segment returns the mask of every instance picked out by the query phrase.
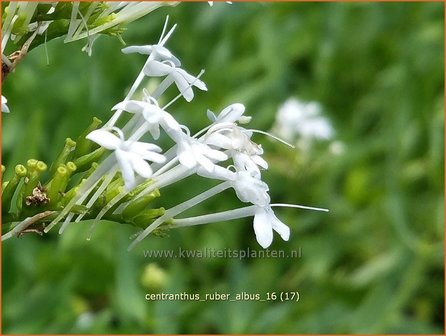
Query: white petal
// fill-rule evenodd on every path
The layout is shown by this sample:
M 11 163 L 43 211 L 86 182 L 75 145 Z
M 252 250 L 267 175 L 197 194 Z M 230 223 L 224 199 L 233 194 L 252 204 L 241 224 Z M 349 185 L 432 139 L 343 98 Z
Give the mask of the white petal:
M 228 149 L 232 148 L 232 142 L 230 138 L 220 133 L 216 132 L 215 132 L 206 137 L 206 144 L 215 146 L 220 148 L 227 149 Z
M 161 125 L 164 129 L 168 128 L 174 130 L 181 131 L 180 125 L 173 116 L 166 112 L 164 112 L 163 117 L 164 118 L 160 121 Z
M 160 133 L 160 129 L 158 124 L 154 125 L 149 128 L 149 131 L 151 135 L 155 140 L 159 139 Z
M 196 166 L 197 162 L 195 158 L 189 153 L 191 152 L 181 152 L 178 156 L 180 163 L 186 167 L 190 169 Z
M 164 163 L 166 160 L 165 156 L 164 156 L 161 154 L 153 152 L 147 152 L 140 154 L 140 157 L 146 160 L 153 162 L 160 163 Z
M 130 160 L 132 168 L 137 174 L 145 178 L 150 178 L 152 175 L 152 170 L 149 164 L 140 157 L 137 155 L 132 155 Z
M 257 241 L 263 248 L 268 248 L 271 244 L 273 240 L 273 230 L 271 225 L 269 222 L 268 217 L 266 213 L 263 208 L 259 208 L 255 213 L 253 226 Z
M 112 150 L 119 148 L 121 141 L 118 137 L 107 131 L 102 129 L 98 129 L 100 130 L 95 130 L 90 133 L 86 136 L 86 138 L 94 142 L 107 149 Z
M 150 61 L 145 65 L 144 70 L 143 69 L 145 75 L 150 76 L 165 76 L 172 72 L 173 68 L 170 66 L 164 63 L 162 63 L 158 61 Z
M 276 217 L 272 209 L 268 207 L 267 212 L 269 215 L 273 230 L 274 229 L 280 235 L 283 240 L 288 241 L 290 236 L 290 228 Z
M 121 102 L 120 102 L 112 107 L 111 109 L 112 111 L 119 110 L 125 110 L 126 103 L 127 102 L 123 101 Z
M 134 171 L 133 170 L 132 165 L 128 156 L 127 153 L 121 150 L 116 150 L 115 153 L 117 159 L 120 166 L 120 168 L 125 185 L 126 190 L 130 190 L 134 187 L 135 181 Z
M 184 77 L 188 83 L 200 89 L 200 90 L 207 91 L 207 88 L 204 82 L 197 78 L 189 74 L 183 69 L 177 68 L 179 69 L 176 69 L 178 73 Z
M 191 149 L 189 144 L 185 143 L 178 143 L 178 158 L 181 164 L 190 169 L 196 166 L 197 162 L 195 158 L 192 153 L 192 149 Z
M 153 144 L 138 142 L 136 143 L 132 144 L 131 151 L 132 153 L 137 155 L 142 158 L 153 162 L 161 163 L 165 162 L 166 158 L 162 155 L 156 152 L 161 152 L 161 148 Z
M 181 62 L 176 56 L 172 54 L 172 56 L 168 59 L 173 62 L 176 67 L 177 67 L 181 66 Z
M 157 56 L 161 56 L 161 60 L 167 60 L 173 57 L 173 55 L 166 47 L 159 45 L 154 45 L 154 50 L 157 55 Z
M 196 154 L 196 159 L 200 165 L 206 169 L 207 171 L 212 172 L 214 167 L 214 165 L 212 161 L 210 160 L 205 156 L 200 153 L 197 156 Z
M 121 50 L 124 54 L 135 53 L 143 54 L 148 55 L 152 52 L 153 48 L 151 45 L 147 45 L 145 46 L 131 46 L 124 48 Z
M 237 169 L 240 170 L 245 170 L 251 174 L 251 175 L 257 177 L 255 178 L 260 178 L 260 171 L 258 167 L 253 161 L 248 158 L 247 160 L 240 160 L 235 158 L 238 157 L 240 156 L 236 156 L 236 157 L 234 157 L 234 163 Z
M 148 151 L 161 152 L 162 150 L 160 147 L 154 144 L 142 142 L 136 142 L 131 145 L 131 151 L 142 153 L 146 151 Z
M 177 72 L 172 72 L 171 74 L 173 78 L 178 89 L 187 102 L 191 102 L 194 96 L 194 95 L 193 91 L 190 85 L 187 81 L 182 75 Z
M 207 112 L 207 116 L 208 118 L 211 122 L 215 122 L 217 120 L 217 116 L 210 110 L 208 108 Z
M 244 105 L 239 103 L 235 103 L 235 104 L 230 105 L 221 111 L 217 118 L 219 122 L 234 122 L 240 119 L 241 115 L 242 116 L 245 111 L 245 107 Z
M 167 60 L 169 60 L 173 62 L 175 66 L 179 66 L 181 65 L 181 61 L 170 52 L 166 47 L 158 45 L 154 45 L 154 50 L 156 54 L 156 58 L 162 61 Z M 159 56 L 161 56 L 162 57 L 157 57 Z
M 140 113 L 144 110 L 145 106 L 147 103 L 142 102 L 133 100 L 128 100 L 130 101 L 124 101 L 117 104 L 111 109 L 114 110 L 124 110 L 131 113 Z
M 252 161 L 259 166 L 266 170 L 267 168 L 268 170 L 268 164 L 261 156 L 257 155 L 252 155 L 254 156 L 251 156 Z
M 250 172 L 244 171 L 237 173 L 237 180 L 233 184 L 233 186 L 238 198 L 243 202 L 249 202 L 256 205 L 261 206 L 267 206 L 270 202 L 270 197 L 267 192 L 268 188 L 267 184 L 260 180 L 251 176 Z
M 213 179 L 217 179 L 225 181 L 229 181 L 230 180 L 232 181 L 236 179 L 236 174 L 228 169 L 225 168 L 217 165 L 214 165 L 213 170 L 210 172 L 200 166 L 197 170 L 197 175 L 207 178 Z
M 224 161 L 228 159 L 228 156 L 224 153 L 218 150 L 207 148 L 203 153 L 209 158 L 216 161 Z
M 235 189 L 238 198 L 243 202 L 247 202 L 260 206 L 265 206 L 269 204 L 270 202 L 270 198 L 268 194 L 261 190 L 258 190 L 251 188 L 247 185 L 243 187 Z

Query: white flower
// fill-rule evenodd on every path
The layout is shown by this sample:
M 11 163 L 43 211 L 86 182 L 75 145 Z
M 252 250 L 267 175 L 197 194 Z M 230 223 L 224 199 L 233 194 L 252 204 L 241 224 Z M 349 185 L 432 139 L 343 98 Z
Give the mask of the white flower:
M 215 165 L 212 171 L 209 171 L 205 169 L 201 166 L 198 167 L 196 173 L 200 176 L 211 179 L 215 179 L 225 181 L 235 181 L 237 178 L 237 174 L 226 168 L 216 165 Z
M 111 110 L 124 110 L 131 113 L 138 114 L 142 114 L 144 118 L 149 126 L 149 131 L 155 140 L 159 138 L 160 134 L 159 126 L 163 127 L 167 132 L 171 131 L 182 132 L 179 123 L 168 113 L 159 107 L 156 101 L 152 98 L 148 97 L 147 101 L 143 101 L 131 100 L 121 102 L 114 106 Z
M 265 207 L 263 206 L 269 205 L 271 199 L 268 193 L 269 188 L 267 184 L 256 177 L 251 175 L 249 171 L 241 171 L 236 173 L 236 178 L 231 184 L 235 191 L 238 198 L 243 202 L 248 202 L 258 206 Z
M 122 49 L 122 52 L 126 54 L 133 53 L 137 53 L 147 55 L 151 55 L 154 60 L 163 61 L 167 60 L 171 61 L 176 66 L 180 66 L 181 64 L 180 60 L 176 57 L 165 47 L 161 45 L 157 44 L 156 45 L 134 46 L 130 46 Z
M 206 91 L 208 90 L 204 82 L 197 78 L 189 74 L 184 70 L 180 68 L 176 67 L 174 63 L 170 61 L 164 61 L 162 62 L 154 60 L 147 62 L 144 68 L 144 74 L 147 76 L 160 77 L 165 76 L 173 81 L 184 98 L 189 102 L 193 99 L 194 95 L 192 88 L 193 85 L 201 90 Z
M 250 121 L 252 117 L 242 116 L 245 111 L 245 106 L 239 103 L 235 103 L 228 106 L 222 110 L 217 117 L 212 111 L 208 110 L 207 115 L 210 120 L 214 123 L 222 123 L 226 122 L 233 123 L 237 121 L 241 123 L 246 123 Z
M 197 175 L 208 178 L 221 180 L 230 182 L 231 187 L 235 190 L 236 194 L 240 201 L 247 203 L 251 203 L 257 206 L 263 207 L 269 205 L 271 200 L 268 193 L 269 189 L 268 185 L 260 179 L 260 177 L 248 171 L 239 171 L 233 172 L 227 168 L 215 165 L 213 171 L 206 170 L 201 167 L 197 168 Z
M 334 135 L 334 131 L 328 119 L 321 114 L 321 106 L 315 102 L 304 103 L 294 98 L 290 98 L 280 107 L 276 116 L 275 124 L 273 128 L 276 134 L 284 138 L 289 141 L 299 139 L 307 145 L 314 140 L 325 140 L 329 139 Z
M 219 123 L 209 129 L 205 137 L 205 142 L 210 145 L 229 150 L 233 150 L 246 153 L 250 155 L 259 155 L 263 154 L 263 149 L 257 144 L 250 140 L 252 132 L 240 127 L 233 123 Z
M 268 248 L 271 244 L 273 240 L 273 230 L 279 234 L 283 240 L 288 241 L 290 235 L 290 231 L 289 227 L 279 220 L 275 215 L 270 206 L 265 206 L 263 207 L 257 207 L 254 218 L 253 226 L 257 241 L 264 248 Z
M 196 140 L 183 133 L 182 133 L 175 136 L 178 148 L 177 151 L 178 158 L 181 164 L 190 169 L 198 165 L 202 167 L 209 172 L 213 171 L 215 166 L 215 162 L 224 161 L 228 159 L 228 156 L 224 153 L 220 151 L 213 149 L 207 145 Z
M 119 135 L 119 137 L 103 129 L 95 130 L 88 134 L 86 138 L 97 143 L 101 146 L 110 150 L 114 150 L 125 184 L 126 190 L 131 190 L 135 185 L 135 173 L 145 178 L 150 178 L 152 174 L 152 170 L 150 166 L 145 160 L 158 163 L 162 163 L 166 160 L 164 156 L 160 154 L 161 148 L 153 144 L 138 142 L 133 142 L 125 141 L 122 133 L 119 129 L 113 128 Z
M 264 169 L 268 169 L 268 163 L 260 156 L 264 153 L 262 147 L 250 140 L 252 133 L 232 123 L 221 123 L 211 128 L 205 138 L 205 142 L 210 145 L 227 150 L 227 154 L 231 157 L 238 172 L 245 170 L 255 175 L 260 176 L 260 167 Z
M 154 60 L 163 61 L 168 60 L 177 66 L 180 66 L 181 64 L 180 60 L 171 53 L 164 45 L 170 37 L 175 29 L 176 25 L 173 26 L 168 33 L 164 37 L 164 33 L 167 27 L 169 17 L 167 16 L 165 21 L 164 28 L 158 43 L 153 45 L 136 46 L 132 46 L 128 47 L 122 49 L 122 52 L 126 54 L 133 53 L 137 53 L 145 55 L 149 55 L 149 60 Z
M 257 178 L 260 178 L 261 173 L 259 167 L 260 167 L 266 170 L 268 169 L 268 164 L 261 156 L 257 155 L 249 155 L 245 153 L 239 152 L 234 151 L 231 156 L 237 171 L 246 171 Z
M 1 108 L 2 112 L 9 113 L 10 111 L 7 105 L 7 101 L 6 96 L 5 98 L 2 94 L 1 99 Z

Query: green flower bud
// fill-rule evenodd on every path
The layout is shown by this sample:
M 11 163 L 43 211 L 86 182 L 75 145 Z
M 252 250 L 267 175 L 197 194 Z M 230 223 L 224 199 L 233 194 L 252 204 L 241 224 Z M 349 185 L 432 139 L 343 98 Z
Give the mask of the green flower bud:
M 57 169 L 52 180 L 48 183 L 47 187 L 47 194 L 49 201 L 50 206 L 55 205 L 61 198 L 64 194 L 66 188 L 69 182 L 70 177 L 72 173 L 76 170 L 76 165 L 72 162 L 68 162 L 67 165 L 60 165 Z
M 76 186 L 72 188 L 61 197 L 60 202 L 59 202 L 57 207 L 60 208 L 58 207 L 64 208 L 71 200 L 71 199 L 77 195 L 80 188 L 79 186 Z
M 76 164 L 78 172 L 82 172 L 88 170 L 94 162 L 100 161 L 99 160 L 106 151 L 106 149 L 102 147 L 101 147 L 88 154 L 82 156 L 74 160 L 75 165 Z
M 123 185 L 119 186 L 115 187 L 117 188 L 111 189 L 105 194 L 105 199 L 107 204 L 114 199 L 117 195 L 122 193 L 125 190 Z M 108 213 L 113 212 L 118 206 L 124 202 L 124 199 L 122 199 L 109 210 Z
M 131 220 L 135 226 L 139 227 L 144 229 L 153 222 L 153 220 L 161 216 L 165 213 L 165 209 L 162 207 L 158 209 L 148 209 L 141 212 Z
M 78 137 L 77 142 L 77 146 L 73 157 L 78 158 L 89 153 L 95 144 L 91 141 L 87 139 L 86 140 L 86 136 L 94 130 L 95 130 L 102 124 L 101 120 L 95 117 L 94 117 L 92 122 L 82 134 Z
M 93 162 L 88 170 L 84 173 L 83 178 L 85 179 L 91 175 L 97 168 L 100 165 L 96 162 Z
M 140 197 L 130 202 L 128 206 L 123 210 L 122 214 L 123 218 L 128 219 L 130 219 L 138 215 L 144 210 L 145 210 L 152 201 L 156 198 L 160 196 L 160 193 L 158 189 L 156 189 L 151 193 Z

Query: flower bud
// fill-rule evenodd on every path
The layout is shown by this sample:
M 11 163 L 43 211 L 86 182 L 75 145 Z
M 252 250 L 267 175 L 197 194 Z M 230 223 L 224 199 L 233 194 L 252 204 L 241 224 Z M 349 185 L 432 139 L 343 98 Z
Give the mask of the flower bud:
M 154 199 L 160 196 L 160 193 L 158 189 L 156 189 L 151 193 L 140 197 L 130 202 L 128 206 L 123 210 L 122 214 L 123 218 L 128 219 L 129 219 L 136 216 L 142 212 Z
M 91 124 L 87 127 L 87 128 L 77 139 L 77 144 L 76 148 L 74 152 L 74 158 L 78 158 L 89 153 L 93 147 L 94 143 L 86 138 L 86 136 L 94 130 L 95 130 L 102 124 L 101 120 L 95 117 L 94 117 Z
M 92 152 L 75 159 L 74 162 L 77 167 L 77 171 L 80 172 L 86 171 L 86 170 L 90 169 L 93 163 L 99 161 L 99 160 L 106 151 L 106 149 L 102 147 L 99 148 Z
M 144 229 L 148 227 L 153 221 L 155 219 L 165 214 L 165 209 L 162 207 L 158 209 L 151 209 L 145 210 L 140 212 L 140 214 L 133 218 L 132 221 L 134 224 L 136 226 Z

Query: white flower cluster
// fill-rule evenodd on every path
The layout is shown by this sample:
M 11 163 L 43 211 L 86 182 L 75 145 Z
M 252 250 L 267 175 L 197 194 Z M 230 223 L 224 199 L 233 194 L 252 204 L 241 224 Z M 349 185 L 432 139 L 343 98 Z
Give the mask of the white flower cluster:
M 169 209 L 138 235 L 130 247 L 131 248 L 163 223 L 170 221 L 172 227 L 181 227 L 250 216 L 254 216 L 254 229 L 257 240 L 262 247 L 267 248 L 273 241 L 273 229 L 285 240 L 289 239 L 290 229 L 277 218 L 272 210 L 272 206 L 288 206 L 283 204 L 272 205 L 268 192 L 269 188 L 261 179 L 261 171 L 268 168 L 268 163 L 262 158 L 263 148 L 251 140 L 254 131 L 240 126 L 250 121 L 250 117 L 244 116 L 245 108 L 242 104 L 233 104 L 227 107 L 218 115 L 208 111 L 211 125 L 192 136 L 186 126 L 179 124 L 166 109 L 181 96 L 188 102 L 194 98 L 194 89 L 207 90 L 205 83 L 199 79 L 203 71 L 197 76 L 189 75 L 181 66 L 181 62 L 164 45 L 175 29 L 175 24 L 166 35 L 167 19 L 159 42 L 154 45 L 126 47 L 123 53 L 137 53 L 149 56 L 140 73 L 125 99 L 113 107 L 114 115 L 103 127 L 88 134 L 87 138 L 113 152 L 101 163 L 93 174 L 81 185 L 78 193 L 52 223 L 46 227 L 45 233 L 66 216 L 65 222 L 60 231 L 61 233 L 75 216 L 70 210 L 76 205 L 81 205 L 96 187 L 96 192 L 90 197 L 86 207 L 91 206 L 117 173 L 121 172 L 126 188 L 105 206 L 96 218 L 97 222 L 131 191 L 148 179 L 153 182 L 135 197 L 142 197 L 154 191 L 177 182 L 193 174 L 220 181 L 217 185 L 182 203 Z M 252 204 L 243 208 L 195 217 L 178 219 L 174 218 L 194 206 L 216 195 L 232 187 L 241 202 Z M 133 96 L 146 77 L 163 77 L 158 87 L 151 94 L 144 89 L 144 99 L 136 100 Z M 150 134 L 154 141 L 159 138 L 162 130 L 174 143 L 173 147 L 163 153 L 159 146 L 140 140 L 144 135 Z M 163 107 L 159 106 L 159 98 L 171 85 L 175 85 L 179 91 L 179 95 L 172 101 Z M 130 120 L 120 128 L 115 126 L 124 112 L 132 114 Z M 117 207 L 114 211 L 119 214 L 123 207 Z M 85 215 L 81 214 L 74 221 L 78 221 Z

